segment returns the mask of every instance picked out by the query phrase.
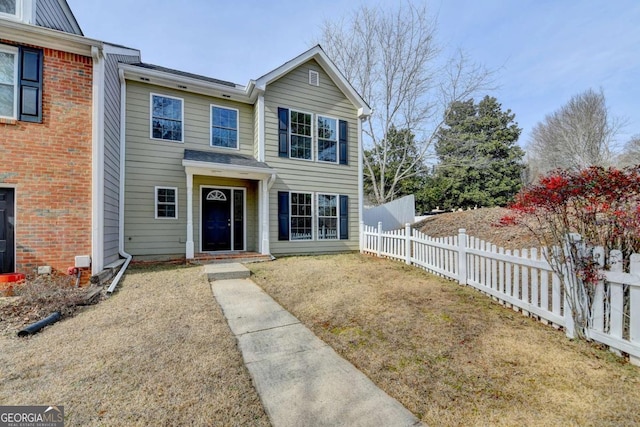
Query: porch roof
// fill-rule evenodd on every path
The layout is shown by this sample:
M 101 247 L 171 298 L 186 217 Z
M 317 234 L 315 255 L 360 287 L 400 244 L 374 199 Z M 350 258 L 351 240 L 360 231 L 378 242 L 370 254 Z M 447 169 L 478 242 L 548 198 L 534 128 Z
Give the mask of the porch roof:
M 215 176 L 245 179 L 263 179 L 275 176 L 276 170 L 269 167 L 266 163 L 258 161 L 251 156 L 234 153 L 225 153 L 193 150 L 185 149 L 182 164 L 188 172 L 199 175 Z

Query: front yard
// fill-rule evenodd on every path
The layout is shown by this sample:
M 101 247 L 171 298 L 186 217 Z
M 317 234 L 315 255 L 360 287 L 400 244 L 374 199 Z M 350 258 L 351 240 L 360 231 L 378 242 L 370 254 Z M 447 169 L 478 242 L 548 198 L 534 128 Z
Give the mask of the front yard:
M 640 425 L 640 370 L 607 352 L 585 343 L 568 341 L 562 333 L 495 303 L 480 293 L 396 262 L 354 254 L 334 256 L 292 257 L 250 266 L 254 281 L 371 379 L 429 425 Z M 0 402 L 5 405 L 49 404 L 64 405 L 68 425 L 265 425 L 269 423 L 237 349 L 235 341 L 199 267 L 172 267 L 130 268 L 116 295 L 27 339 L 0 334 Z
M 86 309 L 76 316 L 53 325 L 31 338 L 21 339 L 11 335 L 0 335 L 0 403 L 4 405 L 64 405 L 67 426 L 111 425 L 116 426 L 183 425 L 270 425 L 242 361 L 234 339 L 203 275 L 201 267 L 130 268 L 117 293 L 109 299 Z
M 326 342 L 367 375 L 379 386 L 430 425 L 640 425 L 640 370 L 607 352 L 582 342 L 570 342 L 564 334 L 495 303 L 478 292 L 393 261 L 352 254 L 351 255 L 283 258 L 274 262 L 250 265 L 254 280 Z

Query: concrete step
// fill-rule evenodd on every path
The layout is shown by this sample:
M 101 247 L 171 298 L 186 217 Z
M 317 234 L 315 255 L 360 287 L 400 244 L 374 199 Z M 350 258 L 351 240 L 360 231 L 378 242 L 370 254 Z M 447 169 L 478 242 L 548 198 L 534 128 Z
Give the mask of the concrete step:
M 204 271 L 208 281 L 217 280 L 242 279 L 250 277 L 250 270 L 241 264 L 237 263 L 218 263 L 216 264 L 208 264 L 204 265 Z

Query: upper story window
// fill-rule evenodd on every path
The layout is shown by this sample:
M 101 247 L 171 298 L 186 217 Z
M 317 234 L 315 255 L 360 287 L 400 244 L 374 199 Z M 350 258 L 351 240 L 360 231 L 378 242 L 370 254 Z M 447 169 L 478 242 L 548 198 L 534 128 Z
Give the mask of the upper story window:
M 238 110 L 212 105 L 211 108 L 211 146 L 238 149 Z
M 337 162 L 338 128 L 336 119 L 329 118 L 321 116 L 318 116 L 318 132 L 317 155 L 318 161 L 322 161 L 335 163 Z
M 320 162 L 337 163 L 341 165 L 348 165 L 349 144 L 348 139 L 348 131 L 349 125 L 347 121 L 328 117 L 318 114 L 305 113 L 278 106 L 278 124 L 277 128 L 278 134 L 278 156 L 294 159 L 313 160 Z M 317 131 L 314 135 L 312 123 L 315 119 Z
M 17 93 L 18 50 L 14 48 L 4 47 L 0 46 L 0 117 L 11 118 L 16 118 L 17 108 Z
M 24 47 L 0 46 L 0 117 L 38 123 L 42 121 L 42 107 L 43 55 L 42 50 Z
M 151 94 L 151 138 L 156 139 L 166 140 L 179 142 L 183 142 L 183 99 L 164 95 Z
M 308 160 L 312 160 L 312 114 L 291 110 L 290 113 L 290 157 L 293 158 Z
M 0 0 L 0 13 L 5 14 L 11 15 L 15 16 L 18 15 L 18 0 Z

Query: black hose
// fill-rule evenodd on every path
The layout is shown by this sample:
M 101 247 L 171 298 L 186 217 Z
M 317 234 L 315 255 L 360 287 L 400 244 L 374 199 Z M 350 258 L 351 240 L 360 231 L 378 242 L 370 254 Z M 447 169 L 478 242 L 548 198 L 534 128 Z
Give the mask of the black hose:
M 61 312 L 54 312 L 54 313 L 43 319 L 26 327 L 18 332 L 17 336 L 22 337 L 34 334 L 44 327 L 54 323 L 61 319 Z

